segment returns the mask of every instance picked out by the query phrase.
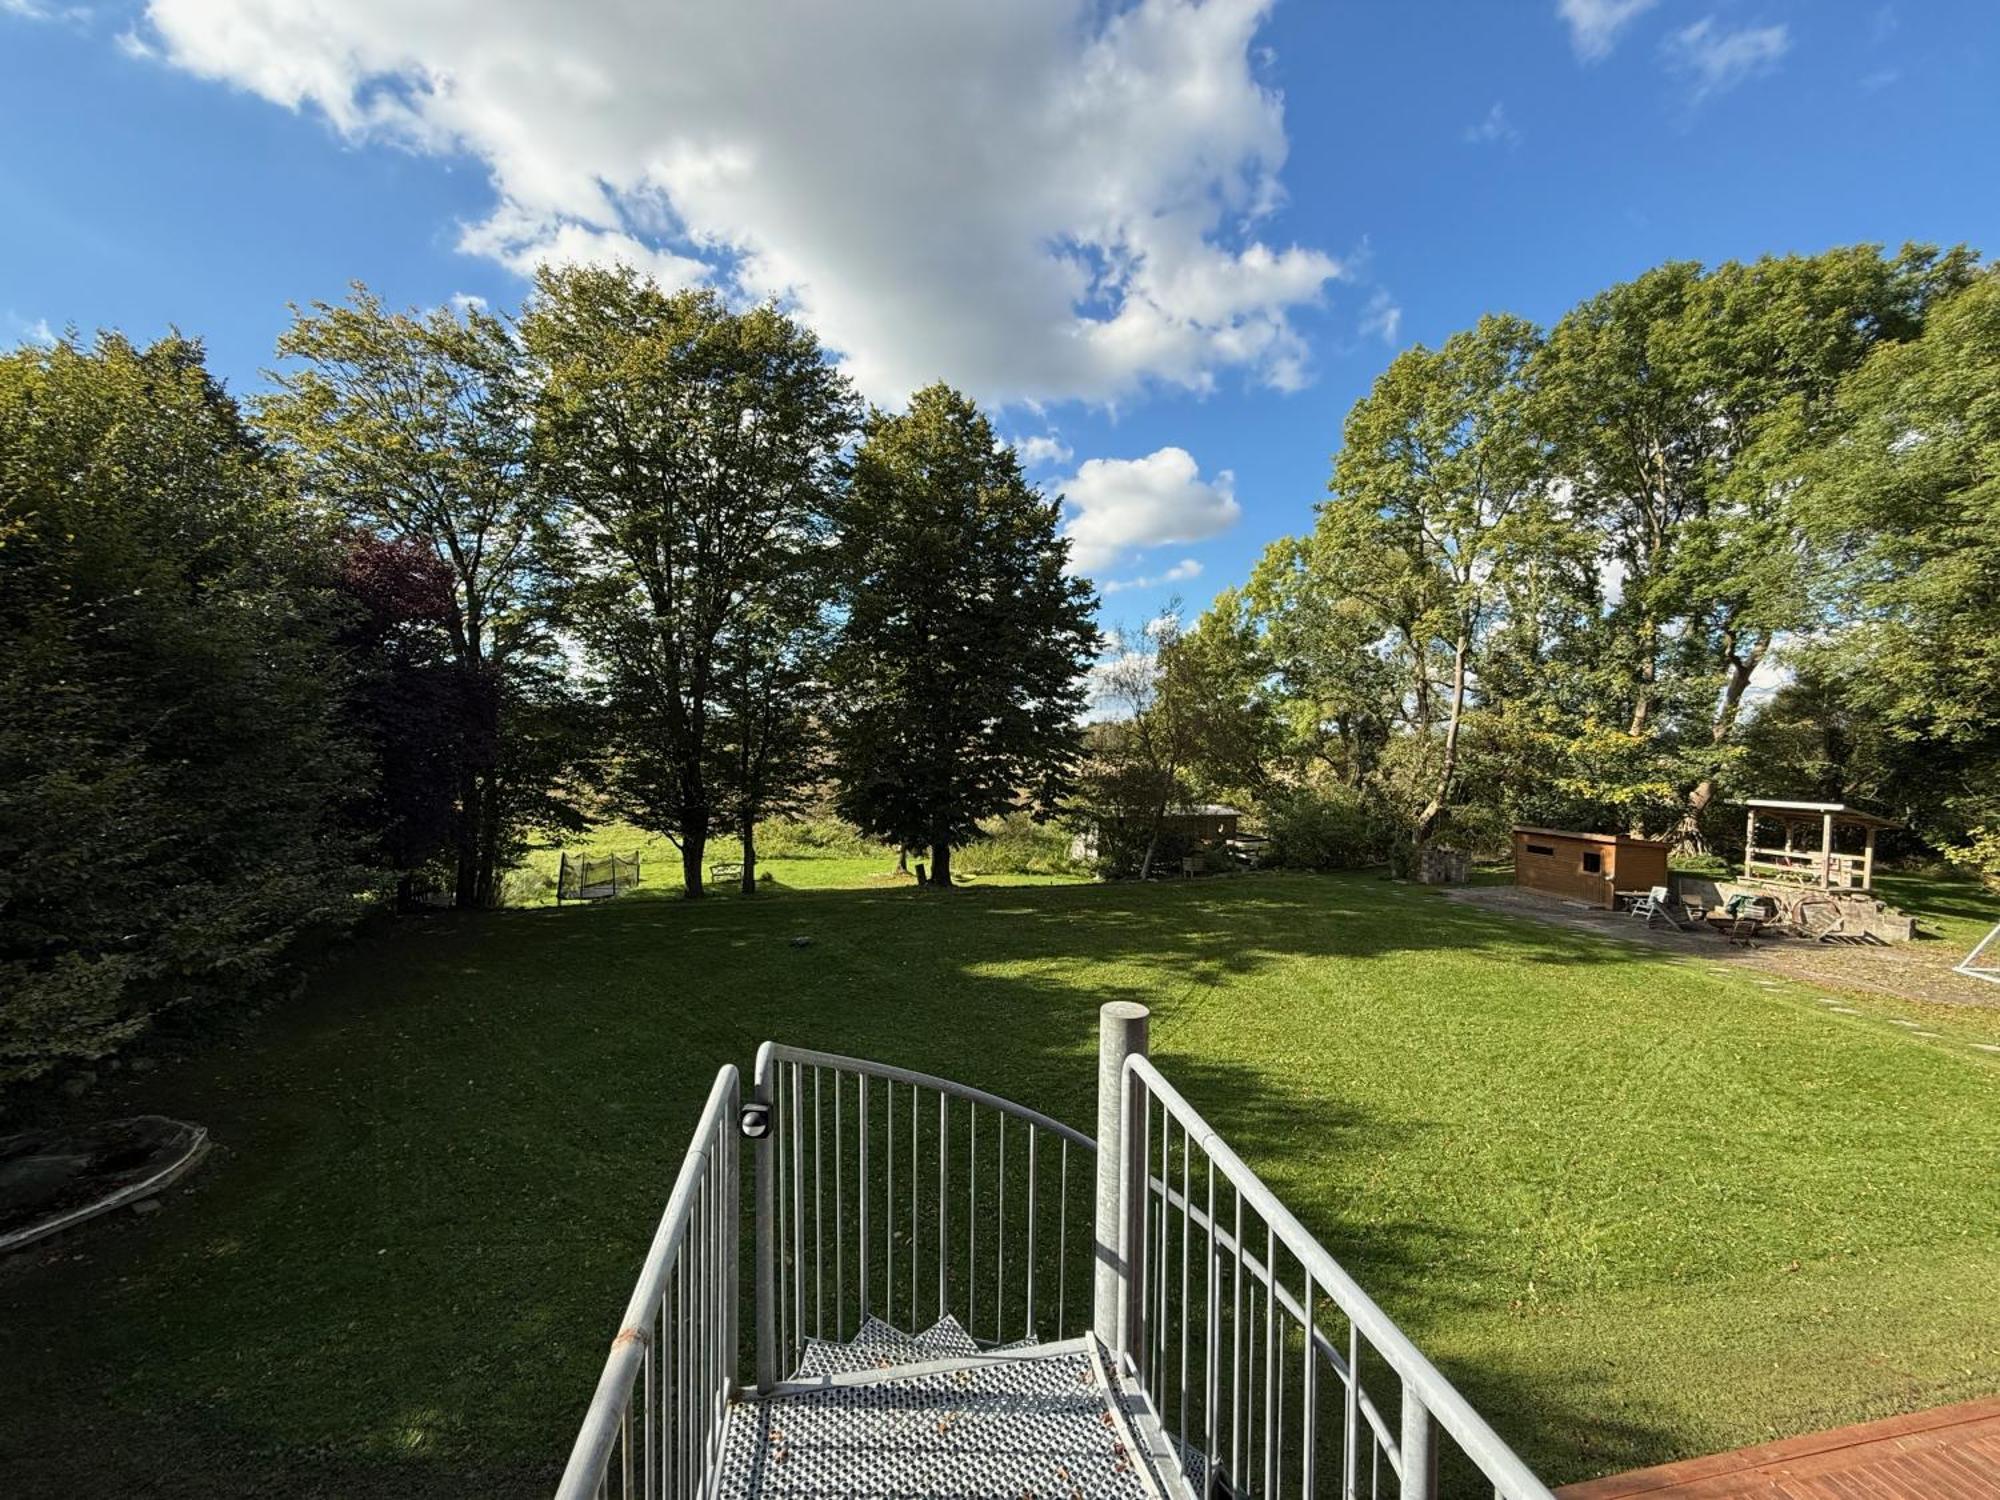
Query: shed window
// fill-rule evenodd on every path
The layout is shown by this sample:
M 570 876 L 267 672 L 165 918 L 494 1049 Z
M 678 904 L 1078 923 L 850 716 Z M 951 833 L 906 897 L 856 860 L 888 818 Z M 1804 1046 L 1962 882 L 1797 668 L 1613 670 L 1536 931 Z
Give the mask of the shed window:
M 1582 869 L 1585 874 L 1602 874 L 1602 855 L 1600 851 L 1584 851 L 1582 855 Z
M 1548 856 L 1553 856 L 1556 852 L 1554 846 L 1529 843 L 1524 847 L 1529 854 Z

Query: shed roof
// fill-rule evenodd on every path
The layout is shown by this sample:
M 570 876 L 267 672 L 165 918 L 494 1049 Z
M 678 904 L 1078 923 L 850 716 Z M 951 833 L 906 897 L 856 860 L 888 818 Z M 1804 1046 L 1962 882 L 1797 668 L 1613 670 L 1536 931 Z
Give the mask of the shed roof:
M 1651 840 L 1624 834 L 1574 830 L 1565 830 L 1516 824 L 1512 831 L 1517 834 L 1525 834 L 1604 844 L 1614 844 L 1627 847 L 1648 847 L 1671 848 L 1670 842 Z
M 1239 817 L 1243 815 L 1240 809 L 1221 804 L 1196 804 L 1172 808 L 1167 816 L 1190 817 Z
M 1838 802 L 1753 798 L 1744 799 L 1743 805 L 1752 809 L 1783 813 L 1808 813 L 1817 816 L 1832 814 L 1836 822 L 1881 829 L 1903 827 L 1900 822 Z

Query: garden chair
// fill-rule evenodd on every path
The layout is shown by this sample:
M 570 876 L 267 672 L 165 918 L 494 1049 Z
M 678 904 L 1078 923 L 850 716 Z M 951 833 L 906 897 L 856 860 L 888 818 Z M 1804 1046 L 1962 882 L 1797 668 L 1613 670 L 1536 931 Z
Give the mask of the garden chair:
M 1631 915 L 1643 918 L 1650 929 L 1656 920 L 1664 920 L 1679 930 L 1691 930 L 1693 923 L 1684 904 L 1675 898 L 1667 886 L 1655 886 L 1632 907 Z

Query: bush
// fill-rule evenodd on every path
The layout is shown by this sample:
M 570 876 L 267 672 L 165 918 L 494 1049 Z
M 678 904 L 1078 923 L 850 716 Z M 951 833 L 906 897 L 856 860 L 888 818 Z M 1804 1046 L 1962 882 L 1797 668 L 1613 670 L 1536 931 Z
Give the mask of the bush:
M 756 836 L 758 858 L 847 858 L 886 855 L 893 860 L 897 851 L 866 837 L 852 825 L 829 813 L 813 813 L 805 816 L 775 820 L 758 825 Z
M 1264 858 L 1268 866 L 1300 870 L 1337 870 L 1369 867 L 1393 860 L 1404 842 L 1400 829 L 1371 799 L 1348 789 L 1299 788 L 1278 795 L 1266 804 L 1265 819 L 1270 842 Z
M 144 351 L 109 335 L 87 350 L 70 343 L 0 357 L 0 1086 L 115 1050 L 168 1012 L 253 999 L 301 931 L 354 914 L 354 896 L 368 885 L 337 811 L 365 770 L 339 727 L 342 680 L 333 642 L 330 540 L 243 425 L 234 403 L 206 374 L 198 346 L 172 337 Z
M 982 836 L 953 855 L 954 870 L 966 874 L 1061 874 L 1078 872 L 1081 866 L 1070 857 L 1071 833 L 1055 824 L 1035 821 L 1029 814 L 1016 812 L 982 826 Z

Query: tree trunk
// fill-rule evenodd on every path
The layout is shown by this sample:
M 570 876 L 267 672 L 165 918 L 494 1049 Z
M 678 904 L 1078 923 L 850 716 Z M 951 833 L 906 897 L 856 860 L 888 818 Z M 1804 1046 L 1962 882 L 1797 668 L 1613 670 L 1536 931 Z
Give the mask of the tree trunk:
M 741 820 L 740 831 L 741 855 L 741 893 L 746 896 L 755 896 L 757 879 L 755 837 L 755 818 L 747 813 Z
M 950 889 L 953 883 L 950 866 L 951 846 L 947 840 L 937 838 L 932 845 L 932 863 L 928 882 L 935 887 Z
M 1469 637 L 1462 633 L 1455 644 L 1452 691 L 1444 745 L 1439 773 L 1432 796 L 1418 818 L 1415 830 L 1415 842 L 1420 847 L 1430 838 L 1448 803 L 1455 771 L 1466 690 Z
M 1711 732 L 1711 744 L 1718 747 L 1726 743 L 1739 716 L 1742 702 L 1753 677 L 1769 647 L 1771 637 L 1764 635 L 1748 651 L 1730 658 L 1730 672 Z M 1703 776 L 1691 793 L 1677 835 L 1677 842 L 1681 847 L 1699 852 L 1705 847 L 1700 831 L 1700 818 L 1714 798 L 1715 783 L 1713 772 Z
M 687 899 L 700 899 L 705 895 L 704 863 L 707 834 L 707 822 L 705 814 L 699 818 L 685 820 L 680 843 L 683 869 L 684 894 Z
M 499 905 L 501 875 L 498 864 L 498 847 L 501 823 L 500 809 L 501 793 L 497 771 L 489 769 L 480 780 L 479 819 L 476 832 L 475 877 L 475 902 L 480 909 L 491 909 Z
M 469 768 L 461 768 L 458 780 L 457 810 L 453 830 L 455 850 L 454 907 L 470 910 L 477 905 L 478 867 L 478 825 L 481 803 L 479 780 L 475 772 Z

